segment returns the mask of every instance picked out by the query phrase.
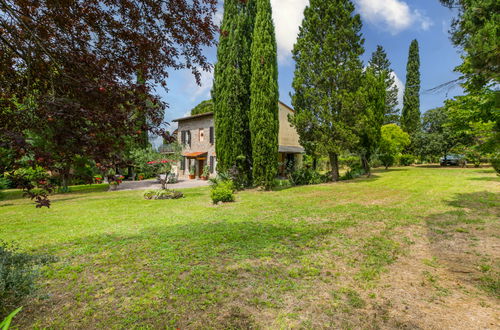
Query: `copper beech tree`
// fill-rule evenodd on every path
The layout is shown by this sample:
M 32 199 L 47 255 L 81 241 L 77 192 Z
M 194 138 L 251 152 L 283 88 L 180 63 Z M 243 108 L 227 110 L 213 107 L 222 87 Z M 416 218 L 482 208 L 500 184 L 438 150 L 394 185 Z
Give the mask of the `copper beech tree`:
M 63 180 L 68 175 L 72 162 L 79 157 L 87 157 L 103 169 L 119 165 L 123 158 L 123 145 L 132 138 L 140 141 L 149 132 L 165 136 L 164 113 L 168 105 L 155 94 L 156 85 L 168 88 L 166 81 L 171 70 L 189 69 L 199 83 L 201 70 L 210 70 L 211 66 L 202 51 L 204 47 L 213 45 L 217 31 L 213 19 L 217 0 L 142 0 L 0 0 L 0 147 L 12 151 L 16 160 L 59 173 Z M 29 196 L 36 199 L 38 207 L 51 205 L 46 196 L 50 189 L 48 183 L 44 181 L 37 184 L 43 191 L 35 194 L 31 183 L 24 187 Z

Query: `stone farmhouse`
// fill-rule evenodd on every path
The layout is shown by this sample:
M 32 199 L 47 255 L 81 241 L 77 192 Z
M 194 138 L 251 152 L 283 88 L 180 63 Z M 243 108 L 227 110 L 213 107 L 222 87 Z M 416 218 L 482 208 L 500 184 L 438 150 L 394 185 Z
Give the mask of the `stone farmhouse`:
M 177 167 L 178 176 L 185 179 L 189 176 L 191 168 L 194 168 L 196 178 L 201 177 L 205 165 L 209 167 L 211 176 L 216 174 L 216 168 L 217 160 L 215 148 L 216 140 L 214 125 L 214 116 L 213 112 L 203 113 L 173 120 L 178 123 L 177 138 L 182 147 L 182 158 Z M 299 143 L 299 137 L 295 129 L 290 124 L 288 120 L 288 114 L 293 116 L 294 112 L 292 108 L 279 101 L 279 161 L 280 165 L 279 174 L 284 175 L 286 167 L 297 167 L 302 161 L 302 156 L 304 153 L 304 149 Z

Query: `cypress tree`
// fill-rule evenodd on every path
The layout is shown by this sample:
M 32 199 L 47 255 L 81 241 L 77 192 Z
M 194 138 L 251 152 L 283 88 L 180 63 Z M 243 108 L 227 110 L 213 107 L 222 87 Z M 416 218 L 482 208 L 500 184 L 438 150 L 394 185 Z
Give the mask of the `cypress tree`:
M 391 64 L 383 47 L 378 44 L 376 51 L 372 53 L 372 56 L 369 62 L 369 67 L 372 67 L 374 75 L 380 76 L 384 79 L 386 90 L 384 124 L 395 123 L 399 123 L 398 95 L 399 90 L 395 83 L 395 79 L 393 75 L 393 71 L 390 67 Z
M 413 139 L 420 129 L 420 68 L 419 47 L 418 42 L 415 38 L 412 42 L 409 49 L 409 54 L 407 66 L 406 80 L 403 103 L 401 122 L 403 130 L 409 134 Z
M 355 147 L 359 143 L 358 130 L 361 109 L 357 95 L 362 81 L 362 63 L 359 56 L 364 52 L 361 34 L 361 21 L 360 16 L 354 14 L 354 4 L 348 0 L 310 0 L 310 5 L 304 10 L 304 17 L 297 41 L 293 50 L 293 57 L 296 62 L 296 68 L 294 73 L 292 103 L 296 111 L 291 120 L 292 125 L 296 128 L 302 143 L 307 142 L 312 143 L 317 150 L 328 155 L 330 159 L 332 180 L 337 181 L 339 177 L 338 155 L 342 152 Z
M 271 187 L 277 173 L 278 161 L 278 135 L 279 131 L 278 110 L 278 100 L 279 96 L 278 83 L 277 50 L 274 25 L 272 18 L 272 8 L 269 0 L 256 0 L 256 14 L 251 51 L 252 55 L 251 60 L 251 96 L 250 119 L 253 165 L 253 177 L 254 183 L 267 189 Z
M 224 16 L 222 22 L 217 56 L 218 60 L 215 66 L 214 79 L 214 85 L 212 91 L 212 98 L 214 110 L 216 142 L 216 153 L 218 161 L 217 170 L 221 172 L 225 172 L 238 165 L 239 177 L 244 185 L 249 184 L 251 179 L 251 149 L 249 121 L 250 101 L 250 82 L 251 76 L 250 55 L 253 29 L 254 11 L 254 1 L 227 0 L 224 4 Z

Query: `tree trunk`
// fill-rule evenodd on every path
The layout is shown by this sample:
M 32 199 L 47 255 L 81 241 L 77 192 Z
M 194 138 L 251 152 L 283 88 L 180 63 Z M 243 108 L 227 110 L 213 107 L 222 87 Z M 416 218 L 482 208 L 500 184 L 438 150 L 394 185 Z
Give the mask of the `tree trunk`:
M 69 169 L 63 169 L 61 172 L 61 191 L 65 193 L 66 192 L 68 192 L 68 179 Z
M 334 153 L 329 153 L 330 164 L 332 169 L 331 171 L 332 181 L 338 181 L 340 177 L 339 173 L 338 154 Z
M 361 157 L 362 161 L 363 170 L 364 169 L 367 176 L 368 177 L 372 176 L 371 175 L 370 166 L 368 159 L 369 158 L 365 155 L 364 155 Z
M 313 165 L 312 163 L 313 167 L 313 171 L 314 169 L 316 172 L 317 168 L 317 157 L 315 156 L 313 156 Z

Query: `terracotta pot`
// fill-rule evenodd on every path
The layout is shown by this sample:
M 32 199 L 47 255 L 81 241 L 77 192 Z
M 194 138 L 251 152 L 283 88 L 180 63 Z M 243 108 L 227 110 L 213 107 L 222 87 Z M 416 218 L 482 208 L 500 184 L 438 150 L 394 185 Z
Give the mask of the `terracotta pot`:
M 116 191 L 118 187 L 118 185 L 114 184 L 110 184 L 109 186 L 109 190 L 112 191 Z
M 207 179 L 208 181 L 208 177 L 206 176 L 201 176 L 201 179 L 206 181 Z
M 195 175 L 191 175 L 190 173 L 189 178 L 190 179 L 195 179 Z

